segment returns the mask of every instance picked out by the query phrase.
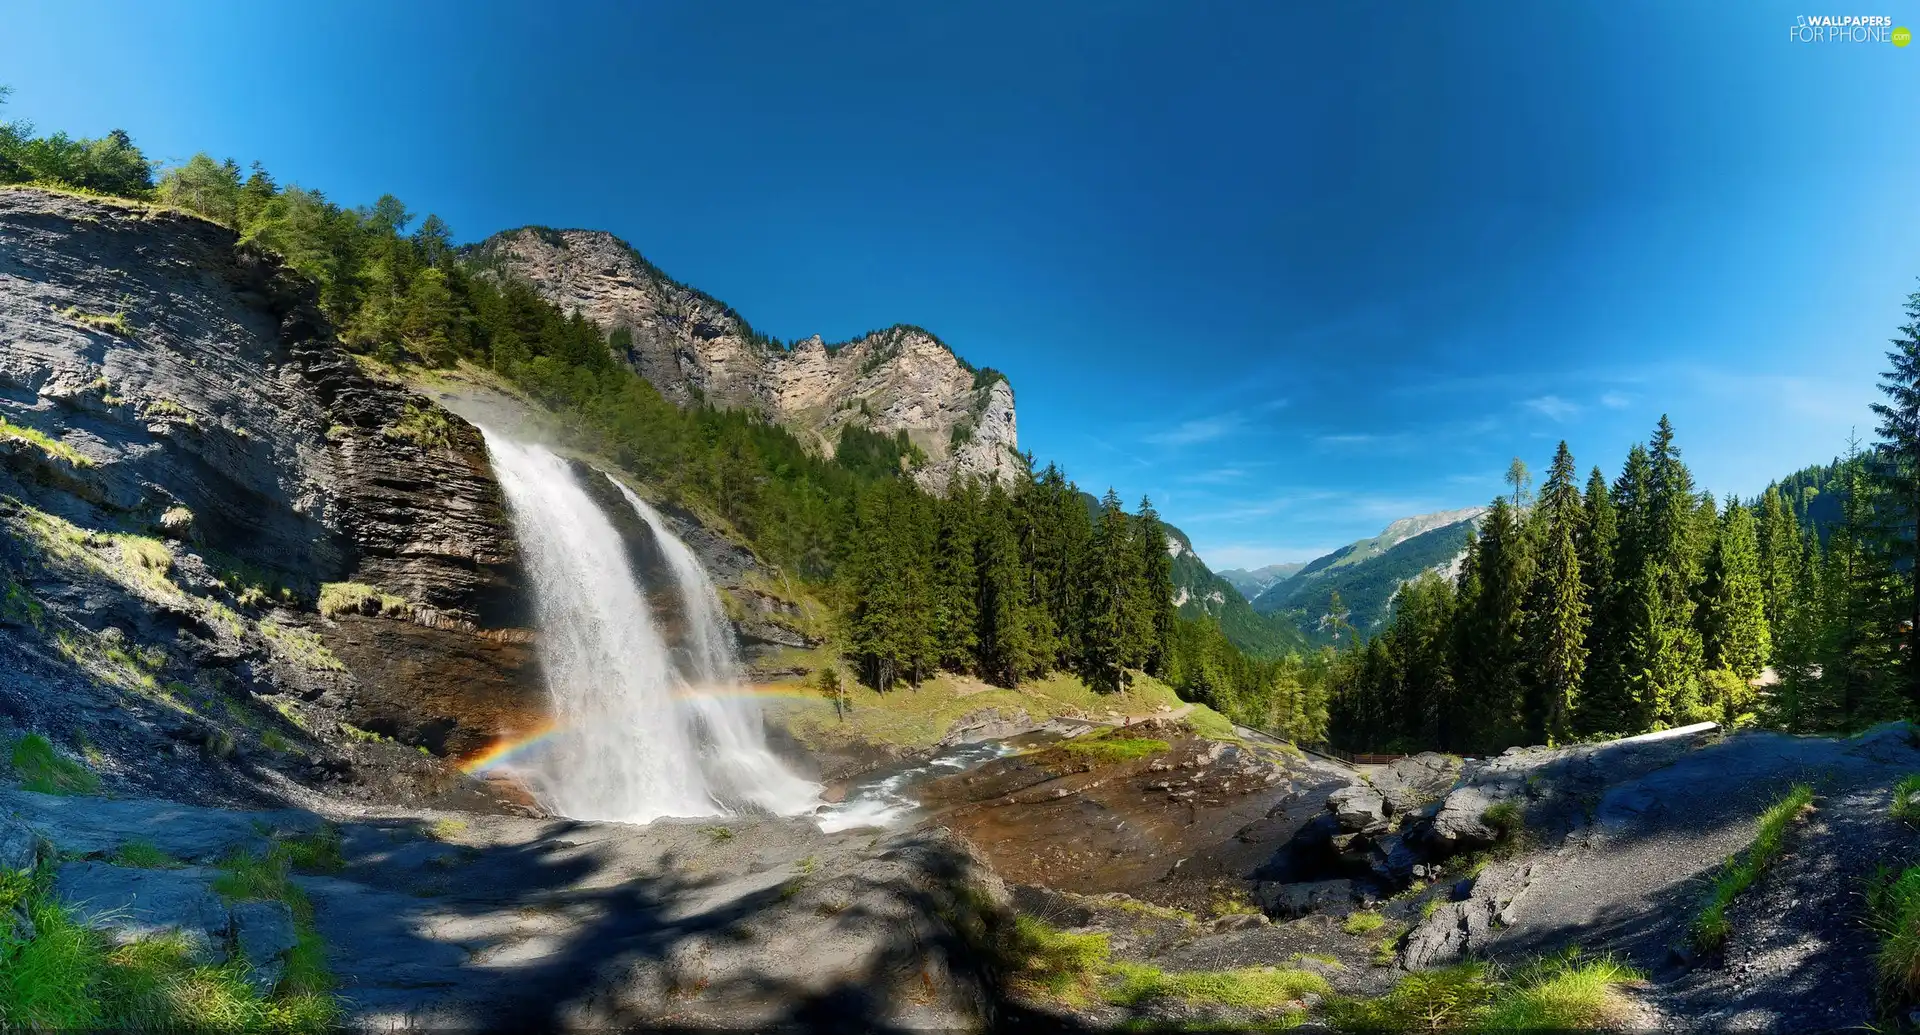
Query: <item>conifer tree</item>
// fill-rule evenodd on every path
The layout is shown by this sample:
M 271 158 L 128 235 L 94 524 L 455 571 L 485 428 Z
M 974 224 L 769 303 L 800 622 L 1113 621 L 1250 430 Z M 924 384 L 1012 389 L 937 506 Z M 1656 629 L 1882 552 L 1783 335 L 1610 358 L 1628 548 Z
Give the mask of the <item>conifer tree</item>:
M 1708 560 L 1704 593 L 1705 659 L 1710 668 L 1728 670 L 1745 682 L 1758 676 L 1772 650 L 1765 610 L 1765 591 L 1762 583 L 1757 538 L 1751 512 L 1737 500 L 1729 498 Z
M 1797 581 L 1804 549 L 1801 532 L 1777 485 L 1769 485 L 1761 499 L 1758 534 L 1759 567 L 1764 610 L 1768 626 L 1770 644 L 1776 647 L 1786 640 L 1786 627 L 1791 600 L 1800 592 Z
M 1602 470 L 1597 466 L 1591 469 L 1584 499 L 1585 512 L 1576 539 L 1589 619 L 1587 640 L 1588 664 L 1582 678 L 1582 697 L 1575 709 L 1574 726 L 1585 734 L 1608 728 L 1608 721 L 1615 721 L 1603 709 L 1618 707 L 1618 695 L 1609 692 L 1616 686 L 1611 677 L 1610 620 L 1614 612 L 1614 567 L 1618 536 L 1618 524 L 1613 498 Z
M 1173 598 L 1172 558 L 1169 551 L 1168 537 L 1149 498 L 1143 496 L 1138 515 L 1136 536 L 1142 559 L 1142 582 L 1139 594 L 1140 598 L 1141 634 L 1144 644 L 1143 668 L 1151 675 L 1165 676 L 1172 644 L 1172 636 L 1178 617 Z
M 1898 714 L 1901 706 L 1892 681 L 1893 642 L 1888 619 L 1892 601 L 1892 567 L 1874 552 L 1879 541 L 1874 516 L 1875 486 L 1856 443 L 1849 443 L 1849 451 L 1838 472 L 1842 497 L 1842 519 L 1829 535 L 1821 578 L 1825 611 L 1825 627 L 1818 646 L 1820 696 L 1831 722 L 1842 727 L 1859 726 Z
M 1082 662 L 1084 679 L 1100 692 L 1118 692 L 1129 683 L 1128 669 L 1137 666 L 1141 659 L 1138 615 L 1142 560 L 1132 541 L 1130 523 L 1111 487 L 1103 498 L 1101 511 L 1090 544 L 1081 629 L 1084 640 Z
M 1586 515 L 1571 454 L 1564 440 L 1559 445 L 1540 496 L 1538 510 L 1542 524 L 1541 553 L 1531 589 L 1527 619 L 1531 674 L 1528 718 L 1532 738 L 1543 743 L 1564 742 L 1570 734 L 1586 666 L 1589 611 L 1581 569 L 1578 542 Z
M 998 685 L 1011 688 L 1041 670 L 1033 639 L 1033 608 L 1027 595 L 1029 580 L 1021 560 L 1012 504 L 998 480 L 990 484 L 984 499 L 976 534 L 976 575 L 978 587 L 978 651 L 981 676 Z
M 935 634 L 940 665 L 955 671 L 970 672 L 976 670 L 979 641 L 979 586 L 976 563 L 979 515 L 982 508 L 982 495 L 972 479 L 961 479 L 938 506 L 939 522 L 936 534 L 933 570 Z
M 1920 290 L 1908 295 L 1904 311 L 1907 318 L 1887 355 L 1890 367 L 1881 376 L 1880 389 L 1887 399 L 1871 407 L 1881 421 L 1877 429 L 1881 439 L 1875 466 L 1883 508 L 1880 529 L 1891 563 L 1906 573 L 1895 605 L 1901 624 L 1900 686 L 1910 708 L 1920 707 Z
M 1505 496 L 1497 497 L 1482 521 L 1476 549 L 1468 554 L 1474 566 L 1472 598 L 1462 598 L 1464 636 L 1456 645 L 1457 675 L 1465 692 L 1463 703 L 1469 742 L 1476 749 L 1519 740 L 1524 734 L 1526 671 L 1526 597 L 1532 581 L 1532 560 L 1520 518 Z
M 1669 420 L 1663 415 L 1648 446 L 1649 476 L 1644 536 L 1646 561 L 1639 574 L 1649 583 L 1640 590 L 1641 616 L 1649 623 L 1636 643 L 1647 652 L 1636 660 L 1648 679 L 1642 686 L 1641 705 L 1651 724 L 1676 725 L 1692 721 L 1699 702 L 1699 676 L 1703 661 L 1692 593 L 1697 577 L 1696 501 L 1691 476 L 1681 460 Z

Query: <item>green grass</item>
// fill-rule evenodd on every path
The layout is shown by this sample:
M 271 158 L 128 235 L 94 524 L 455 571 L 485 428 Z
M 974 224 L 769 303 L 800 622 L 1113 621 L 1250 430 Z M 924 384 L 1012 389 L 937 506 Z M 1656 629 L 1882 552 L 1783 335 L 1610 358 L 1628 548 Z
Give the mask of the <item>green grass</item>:
M 403 441 L 434 448 L 451 448 L 454 428 L 446 413 L 437 407 L 418 399 L 410 399 L 400 419 L 382 431 L 383 437 L 393 441 Z
M 58 310 L 60 316 L 68 320 L 94 329 L 110 331 L 124 337 L 131 335 L 126 312 L 104 313 L 96 313 L 81 311 L 76 306 Z
M 122 844 L 116 851 L 111 860 L 115 865 L 148 869 L 175 869 L 183 864 L 151 843 L 144 841 L 131 841 Z
M 727 827 L 721 826 L 711 826 L 702 828 L 702 832 L 712 841 L 716 843 L 723 843 L 732 840 L 735 836 L 734 831 Z
M 345 867 L 341 837 L 336 827 L 328 826 L 313 834 L 283 838 L 278 844 L 287 864 L 296 873 L 335 873 Z
M 1183 720 L 1196 735 L 1213 740 L 1238 742 L 1241 738 L 1228 718 L 1202 704 L 1195 704 Z
M 25 790 L 60 795 L 92 794 L 99 790 L 100 778 L 80 763 L 60 755 L 45 736 L 36 733 L 23 736 L 13 746 L 10 761 Z
M 1168 751 L 1171 745 L 1167 741 L 1149 738 L 1126 737 L 1118 730 L 1087 735 L 1064 741 L 1056 746 L 1059 751 L 1097 765 L 1121 763 L 1154 756 Z
M 1377 912 L 1365 910 L 1351 913 L 1342 924 L 1342 929 L 1345 933 L 1356 936 L 1369 934 L 1382 928 L 1386 922 L 1385 918 Z
M 1644 980 L 1642 975 L 1609 956 L 1586 957 L 1576 947 L 1503 973 L 1480 961 L 1409 973 L 1384 995 L 1368 999 L 1335 999 L 1328 1002 L 1327 1019 L 1338 1031 L 1359 1033 L 1468 1032 L 1556 1032 L 1589 1031 L 1617 1025 L 1625 1012 L 1620 987 Z
M 1880 938 L 1880 946 L 1876 953 L 1876 966 L 1883 1005 L 1892 1013 L 1920 999 L 1920 865 L 1895 873 L 1884 871 L 1869 884 L 1867 898 L 1869 924 Z
M 1308 971 L 1267 967 L 1252 967 L 1222 971 L 1170 972 L 1138 963 L 1118 963 L 1111 966 L 1112 984 L 1104 993 L 1109 1002 L 1133 1007 L 1156 999 L 1176 999 L 1192 1005 L 1215 1005 L 1267 1010 L 1298 1006 L 1307 995 L 1327 996 L 1332 990 L 1323 976 Z
M 260 622 L 259 631 L 290 660 L 307 668 L 324 671 L 345 671 L 346 666 L 325 646 L 317 635 L 306 630 L 282 625 L 272 620 Z
M 373 586 L 358 583 L 344 582 L 322 584 L 318 599 L 318 609 L 323 616 L 332 617 L 348 613 L 401 618 L 411 617 L 415 607 L 403 597 L 387 593 Z
M 1704 952 L 1718 951 L 1724 944 L 1731 929 L 1725 913 L 1733 901 L 1753 884 L 1783 849 L 1787 829 L 1811 804 L 1814 792 L 1809 784 L 1798 784 L 1762 814 L 1754 840 L 1740 857 L 1729 859 L 1714 883 L 1706 904 L 1692 925 L 1691 934 L 1696 947 Z
M 149 939 L 115 947 L 101 934 L 81 925 L 50 893 L 50 872 L 0 876 L 0 913 L 24 912 L 32 921 L 37 936 L 0 949 L 0 1027 L 9 1030 L 173 1030 L 221 1033 L 316 1033 L 329 1030 L 338 1022 L 339 1006 L 325 987 L 324 970 L 313 969 L 319 942 L 308 933 L 306 946 L 291 959 L 278 991 L 263 997 L 247 981 L 247 963 L 237 959 L 215 967 L 194 961 L 190 946 L 176 936 Z
M 1111 956 L 1108 935 L 1102 933 L 1076 934 L 1061 931 L 1039 920 L 1024 915 L 1016 918 L 1004 950 L 1015 971 L 1015 985 L 1023 991 L 1074 1005 L 1088 1004 Z
M 1920 801 L 1915 800 L 1916 794 L 1920 794 L 1920 772 L 1903 777 L 1894 787 L 1890 812 L 1894 818 L 1910 823 L 1920 823 Z
M 0 416 L 0 440 L 20 441 L 37 449 L 48 456 L 62 461 L 73 467 L 84 468 L 93 466 L 92 460 L 66 444 L 36 429 L 14 424 Z
M 435 820 L 428 831 L 435 840 L 448 841 L 456 839 L 467 831 L 469 826 L 468 822 L 462 819 L 449 817 Z

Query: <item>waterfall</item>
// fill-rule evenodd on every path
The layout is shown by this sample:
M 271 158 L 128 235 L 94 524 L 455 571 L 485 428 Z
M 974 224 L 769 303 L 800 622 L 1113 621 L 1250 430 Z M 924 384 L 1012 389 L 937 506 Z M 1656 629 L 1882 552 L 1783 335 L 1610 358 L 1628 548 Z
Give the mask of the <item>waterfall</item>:
M 641 823 L 668 816 L 708 816 L 750 807 L 792 814 L 814 805 L 817 788 L 793 775 L 768 751 L 756 707 L 736 693 L 731 643 L 711 584 L 685 545 L 656 525 L 656 534 L 674 569 L 682 598 L 704 597 L 687 608 L 693 648 L 688 674 L 677 671 L 617 531 L 561 458 L 538 446 L 513 442 L 481 427 L 533 586 L 539 635 L 538 648 L 557 728 L 533 763 L 536 790 L 556 812 L 573 817 Z M 677 552 L 697 575 L 691 585 Z
M 744 801 L 778 814 L 799 814 L 819 805 L 819 787 L 794 775 L 768 748 L 761 711 L 756 701 L 745 692 L 734 635 L 713 582 L 690 548 L 669 529 L 655 509 L 611 475 L 605 475 L 653 532 L 673 573 L 688 627 L 688 643 L 694 686 L 681 700 L 694 712 L 703 733 L 702 749 L 721 801 Z

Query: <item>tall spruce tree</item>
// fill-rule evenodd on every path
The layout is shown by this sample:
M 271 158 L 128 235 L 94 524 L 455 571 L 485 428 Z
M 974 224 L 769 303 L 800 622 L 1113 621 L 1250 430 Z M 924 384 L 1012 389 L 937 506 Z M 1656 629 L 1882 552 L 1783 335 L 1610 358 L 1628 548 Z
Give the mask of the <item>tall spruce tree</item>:
M 1746 682 L 1758 676 L 1771 653 L 1771 636 L 1766 617 L 1766 595 L 1762 577 L 1757 536 L 1751 512 L 1736 499 L 1729 498 L 1706 567 L 1704 593 L 1705 660 L 1710 668 L 1727 670 Z
M 1173 632 L 1179 616 L 1174 603 L 1173 567 L 1167 534 L 1149 498 L 1142 497 L 1135 535 L 1142 558 L 1140 600 L 1141 636 L 1144 644 L 1143 667 L 1150 675 L 1165 676 L 1169 661 Z
M 1464 722 L 1460 724 L 1472 749 L 1478 750 L 1516 742 L 1525 736 L 1526 664 L 1526 599 L 1532 580 L 1533 563 L 1521 518 L 1505 496 L 1497 497 L 1482 521 L 1475 549 L 1469 552 L 1468 561 L 1476 567 L 1470 579 L 1475 591 L 1462 599 L 1463 635 L 1456 644 L 1457 676 L 1461 684 Z
M 976 560 L 979 516 L 982 508 L 982 494 L 972 479 L 961 479 L 937 505 L 939 518 L 934 550 L 933 571 L 935 636 L 940 665 L 954 671 L 971 672 L 977 669 L 979 638 L 979 588 Z
M 1609 717 L 1595 709 L 1608 704 L 1610 618 L 1612 614 L 1613 573 L 1618 534 L 1617 515 L 1605 476 L 1597 465 L 1590 472 L 1584 500 L 1585 513 L 1578 532 L 1579 561 L 1589 619 L 1587 640 L 1588 662 L 1582 678 L 1582 697 L 1575 710 L 1574 725 L 1581 733 L 1591 733 L 1607 728 L 1605 721 Z
M 1901 688 L 1910 709 L 1920 707 L 1920 290 L 1908 295 L 1905 307 L 1906 319 L 1887 354 L 1889 367 L 1881 376 L 1879 388 L 1887 399 L 1871 407 L 1880 420 L 1877 430 L 1881 438 L 1874 463 L 1883 511 L 1879 529 L 1892 563 L 1904 570 L 1905 577 L 1898 590 L 1895 608 L 1901 619 L 1901 641 L 1904 649 L 1899 658 Z
M 1539 743 L 1565 742 L 1572 732 L 1572 717 L 1579 699 L 1588 653 L 1586 642 L 1589 623 L 1587 592 L 1582 578 L 1579 543 L 1586 514 L 1571 453 L 1563 440 L 1556 451 L 1537 508 L 1541 524 L 1540 555 L 1533 579 L 1527 615 L 1530 679 L 1527 713 L 1531 736 Z
M 1842 498 L 1841 520 L 1828 537 L 1821 580 L 1825 607 L 1825 628 L 1819 640 L 1821 698 L 1834 725 L 1850 728 L 1897 715 L 1901 709 L 1892 671 L 1895 639 L 1889 619 L 1893 601 L 1893 569 L 1875 550 L 1881 543 L 1874 513 L 1877 486 L 1856 443 L 1852 443 L 1838 473 Z
M 1081 629 L 1084 637 L 1083 676 L 1098 692 L 1118 692 L 1129 684 L 1129 669 L 1141 663 L 1142 645 L 1138 636 L 1142 561 L 1132 540 L 1131 523 L 1111 487 L 1104 497 L 1090 544 Z
M 1010 688 L 1041 671 L 1040 658 L 1033 637 L 1035 607 L 1028 597 L 1029 577 L 1022 562 L 1013 504 L 998 481 L 990 484 L 983 501 L 976 534 L 976 574 L 978 589 L 978 652 L 980 672 L 990 682 Z
M 1650 469 L 1645 534 L 1646 562 L 1640 572 L 1648 584 L 1640 591 L 1645 637 L 1639 642 L 1645 653 L 1639 660 L 1647 676 L 1641 703 L 1652 725 L 1676 725 L 1692 721 L 1699 704 L 1699 680 L 1703 659 L 1692 594 L 1698 571 L 1697 502 L 1690 472 L 1685 468 L 1669 419 L 1663 414 L 1648 447 Z
M 1797 581 L 1803 547 L 1801 531 L 1778 486 L 1770 484 L 1761 497 L 1758 536 L 1759 568 L 1764 610 L 1769 632 L 1769 644 L 1776 647 L 1786 640 L 1786 628 L 1790 603 L 1800 590 Z M 1769 652 L 1768 664 L 1773 660 Z

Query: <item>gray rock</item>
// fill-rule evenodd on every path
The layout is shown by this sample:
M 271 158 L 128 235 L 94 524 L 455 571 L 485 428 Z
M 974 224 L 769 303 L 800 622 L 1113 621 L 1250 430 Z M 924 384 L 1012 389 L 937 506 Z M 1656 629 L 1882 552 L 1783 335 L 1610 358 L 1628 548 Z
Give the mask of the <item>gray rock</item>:
M 1482 821 L 1482 816 L 1495 802 L 1482 787 L 1468 786 L 1451 791 L 1432 820 L 1429 842 L 1438 853 L 1445 854 L 1489 846 L 1497 841 L 1499 833 Z
M 245 812 L 187 805 L 169 801 L 47 795 L 21 791 L 0 792 L 0 810 L 11 812 L 20 823 L 43 836 L 62 852 L 107 856 L 129 841 L 146 841 L 173 858 L 188 862 L 211 862 L 236 850 L 259 854 L 266 850 L 273 834 L 303 834 L 318 831 L 325 822 L 313 813 L 292 810 Z
M 1356 784 L 1331 793 L 1327 800 L 1327 807 L 1336 817 L 1342 830 L 1351 833 L 1383 833 L 1390 827 L 1385 812 L 1385 798 L 1377 791 L 1367 784 Z
M 10 816 L 0 816 L 0 870 L 11 872 L 31 869 L 37 864 L 43 848 L 43 839 L 32 828 Z
M 197 867 L 174 870 L 135 869 L 96 862 L 77 862 L 60 865 L 54 882 L 54 895 L 73 909 L 80 922 L 107 934 L 117 945 L 174 933 L 186 940 L 199 958 L 217 962 L 226 958 L 226 943 L 231 921 L 228 910 L 210 887 L 216 872 Z
M 262 994 L 268 994 L 277 986 L 284 971 L 287 955 L 297 944 L 297 932 L 292 913 L 285 903 L 277 901 L 250 901 L 236 904 L 230 912 L 235 946 L 251 967 L 247 979 Z
M 1374 843 L 1369 858 L 1369 868 L 1386 884 L 1392 887 L 1402 887 L 1409 883 L 1415 874 L 1416 868 L 1422 869 L 1419 856 L 1400 834 L 1379 837 Z
M 1385 798 L 1390 816 L 1408 814 L 1444 797 L 1458 780 L 1462 764 L 1460 758 L 1433 752 L 1424 752 L 1395 761 L 1372 775 L 1371 783 Z
M 1353 903 L 1353 885 L 1350 880 L 1341 879 L 1306 883 L 1262 882 L 1256 886 L 1254 898 L 1269 915 L 1289 919 L 1317 912 L 1342 913 L 1349 912 Z

